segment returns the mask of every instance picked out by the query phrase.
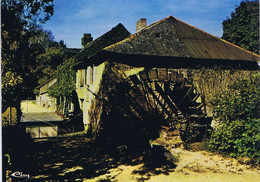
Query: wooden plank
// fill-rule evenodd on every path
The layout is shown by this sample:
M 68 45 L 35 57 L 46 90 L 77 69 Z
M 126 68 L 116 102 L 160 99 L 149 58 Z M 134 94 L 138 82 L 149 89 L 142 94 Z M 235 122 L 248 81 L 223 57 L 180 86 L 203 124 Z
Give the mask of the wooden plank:
M 167 104 L 172 110 L 176 115 L 176 116 L 178 115 L 177 111 L 178 109 L 176 105 L 171 101 L 166 93 L 165 93 L 157 82 L 155 82 L 155 85 L 157 90 L 164 99 L 165 100 Z
M 171 83 L 168 82 L 166 82 L 162 84 L 161 87 L 163 86 L 164 88 L 165 93 L 168 95 L 170 90 L 169 84 Z M 165 111 L 166 110 L 167 110 L 166 106 L 166 102 L 164 99 L 162 114 L 161 112 L 161 116 L 164 115 Z
M 153 111 L 152 110 L 152 106 L 150 104 L 151 100 L 150 102 L 149 94 L 147 90 L 143 84 L 141 84 L 143 92 L 144 92 L 147 105 L 149 112 Z
M 198 92 L 197 94 L 192 100 L 194 103 L 200 96 L 200 94 Z
M 140 79 L 143 81 L 148 81 L 149 80 L 149 76 L 147 72 L 146 71 L 142 71 L 140 72 L 139 73 Z
M 149 73 L 148 73 L 151 81 L 157 81 L 158 79 L 158 77 L 157 70 L 150 70 Z
M 148 86 L 148 84 L 144 82 L 144 84 L 148 91 L 153 97 L 160 106 L 162 109 L 163 107 L 163 105 L 159 99 L 155 94 L 152 89 Z M 169 117 L 170 115 L 171 117 L 171 113 L 166 110 L 165 111 Z
M 122 82 L 125 84 L 120 84 L 120 88 L 119 88 L 121 92 L 122 96 L 124 96 L 128 105 L 121 105 L 121 103 L 118 103 L 118 105 L 126 111 L 131 112 L 128 114 L 133 113 L 130 115 L 133 115 L 135 110 L 135 112 L 140 116 L 144 116 L 145 114 L 145 112 L 143 108 L 136 100 L 137 99 L 132 97 L 131 91 L 133 94 L 134 92 L 139 93 L 136 95 L 140 95 L 140 93 L 141 93 L 139 89 L 135 87 L 135 91 L 134 90 L 133 91 L 134 87 L 131 87 L 128 82 Z M 133 108 L 134 110 L 133 112 L 132 110 Z M 139 92 L 137 91 L 136 90 L 139 90 Z M 124 103 L 123 101 L 122 103 Z
M 129 98 L 132 102 L 136 108 L 139 112 L 137 113 L 141 113 L 142 117 L 143 116 L 147 113 L 146 112 L 142 105 L 141 106 L 139 102 L 138 104 L 136 97 L 135 99 L 134 97 L 130 92 L 126 92 L 127 98 Z M 137 95 L 140 95 L 141 98 L 143 95 L 141 91 L 140 92 L 139 88 L 136 87 L 132 87 L 132 89 L 133 93 L 137 93 Z
M 161 70 L 158 70 L 158 77 L 160 81 L 167 81 L 168 79 L 168 77 L 167 70 L 165 69 Z
M 177 74 L 174 72 L 168 72 L 168 80 L 174 82 L 177 80 Z
M 157 97 L 158 96 L 154 93 L 155 91 L 155 89 L 154 82 L 149 82 L 149 88 L 151 88 L 154 95 Z M 158 104 L 156 100 L 154 98 L 153 102 L 154 100 L 154 106 L 156 106 L 157 110 L 158 111 L 159 111 Z M 155 97 L 151 94 L 153 98 Z M 159 99 L 159 98 L 158 97 L 158 99 Z

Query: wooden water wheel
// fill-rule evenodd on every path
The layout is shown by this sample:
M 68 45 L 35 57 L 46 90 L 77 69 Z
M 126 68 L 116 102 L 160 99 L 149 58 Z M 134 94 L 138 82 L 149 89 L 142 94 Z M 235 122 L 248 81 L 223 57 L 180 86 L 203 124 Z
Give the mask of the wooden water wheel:
M 120 83 L 114 91 L 110 91 L 109 94 L 111 94 L 110 101 L 113 106 L 108 109 L 111 114 L 110 116 L 115 116 L 109 119 L 115 121 L 120 121 L 120 125 L 128 125 L 133 121 L 139 120 L 146 122 L 146 126 L 153 123 L 151 122 L 147 124 L 150 120 L 160 120 L 160 124 L 168 126 L 173 130 L 179 130 L 183 140 L 189 140 L 189 136 L 184 134 L 192 132 L 194 128 L 203 127 L 205 128 L 208 125 L 209 121 L 206 116 L 206 108 L 203 99 L 196 89 L 196 87 L 189 82 L 180 74 L 173 70 L 169 69 L 152 69 L 150 70 L 146 70 L 130 76 L 124 81 Z

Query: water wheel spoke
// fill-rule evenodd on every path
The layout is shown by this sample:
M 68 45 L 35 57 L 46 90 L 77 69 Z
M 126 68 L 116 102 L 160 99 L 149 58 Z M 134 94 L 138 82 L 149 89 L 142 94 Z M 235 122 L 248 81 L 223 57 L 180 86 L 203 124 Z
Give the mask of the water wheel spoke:
M 169 99 L 168 95 L 164 92 L 159 84 L 155 82 L 156 89 L 164 99 L 169 106 L 173 111 L 176 111 L 178 109 L 176 105 Z
M 195 102 L 200 96 L 201 95 L 197 93 L 195 97 L 192 98 L 192 101 Z
M 207 122 L 205 108 L 204 101 L 194 85 L 190 84 L 181 74 L 176 73 L 176 71 L 168 69 L 166 70 L 158 69 L 151 69 L 142 71 L 134 75 L 129 76 L 129 79 L 127 80 L 128 84 L 121 86 L 125 88 L 121 88 L 125 94 L 125 98 L 129 106 L 124 106 L 121 112 L 122 114 L 126 114 L 132 110 L 132 115 L 126 116 L 133 119 L 136 117 L 145 119 L 148 116 L 155 116 L 161 118 L 168 123 L 170 127 L 178 128 L 183 131 L 188 130 L 195 124 L 204 124 Z
M 152 111 L 152 107 L 150 103 L 150 99 L 149 94 L 145 88 L 143 84 L 142 85 L 143 91 L 144 93 L 147 106 L 147 107 L 150 113 Z
M 133 75 L 129 76 L 130 78 L 130 79 L 134 85 L 142 84 L 141 83 L 141 82 L 137 76 L 138 75 Z
M 187 97 L 192 90 L 193 90 L 193 86 L 191 86 L 183 97 L 177 104 L 177 106 L 180 106 Z
M 158 104 L 159 104 L 162 109 L 163 107 L 163 105 L 159 99 L 155 94 L 151 88 L 150 88 L 146 82 L 144 82 L 144 84 L 148 91 L 153 97 Z M 165 111 L 169 117 L 170 114 L 166 109 Z

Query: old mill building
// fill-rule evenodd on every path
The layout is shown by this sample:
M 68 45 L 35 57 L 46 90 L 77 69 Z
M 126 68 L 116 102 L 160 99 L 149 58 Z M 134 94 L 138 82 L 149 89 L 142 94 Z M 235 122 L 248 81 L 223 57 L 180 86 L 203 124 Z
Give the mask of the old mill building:
M 242 77 L 247 77 L 258 68 L 259 55 L 253 53 L 183 22 L 172 16 L 170 16 L 146 27 L 146 19 L 140 19 L 137 23 L 137 32 L 132 35 L 120 24 L 94 41 L 89 42 L 75 58 L 80 63 L 74 67 L 77 71 L 76 84 L 76 90 L 83 115 L 83 121 L 86 129 L 95 136 L 101 128 L 110 128 L 121 133 L 113 132 L 114 137 L 121 137 L 130 135 L 137 140 L 136 131 L 142 128 L 150 128 L 157 123 L 177 128 L 187 127 L 188 122 L 190 126 L 205 127 L 211 123 L 212 109 L 209 102 L 216 94 L 226 89 L 229 84 Z

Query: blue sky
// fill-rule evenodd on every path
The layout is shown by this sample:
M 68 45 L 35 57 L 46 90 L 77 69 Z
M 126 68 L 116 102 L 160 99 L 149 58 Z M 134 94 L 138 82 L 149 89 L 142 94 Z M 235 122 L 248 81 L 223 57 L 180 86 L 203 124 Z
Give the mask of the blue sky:
M 54 8 L 55 12 L 50 21 L 43 25 L 43 29 L 51 30 L 56 40 L 64 40 L 67 47 L 74 48 L 81 48 L 81 38 L 84 33 L 91 33 L 94 39 L 95 39 L 108 31 L 119 23 L 122 23 L 131 33 L 135 33 L 136 25 L 136 21 L 142 18 L 147 18 L 147 24 L 149 25 L 166 17 L 171 15 L 185 22 L 201 29 L 213 35 L 220 37 L 222 36 L 222 21 L 229 17 L 232 11 L 234 11 L 236 6 L 240 4 L 241 0 L 54 0 Z

